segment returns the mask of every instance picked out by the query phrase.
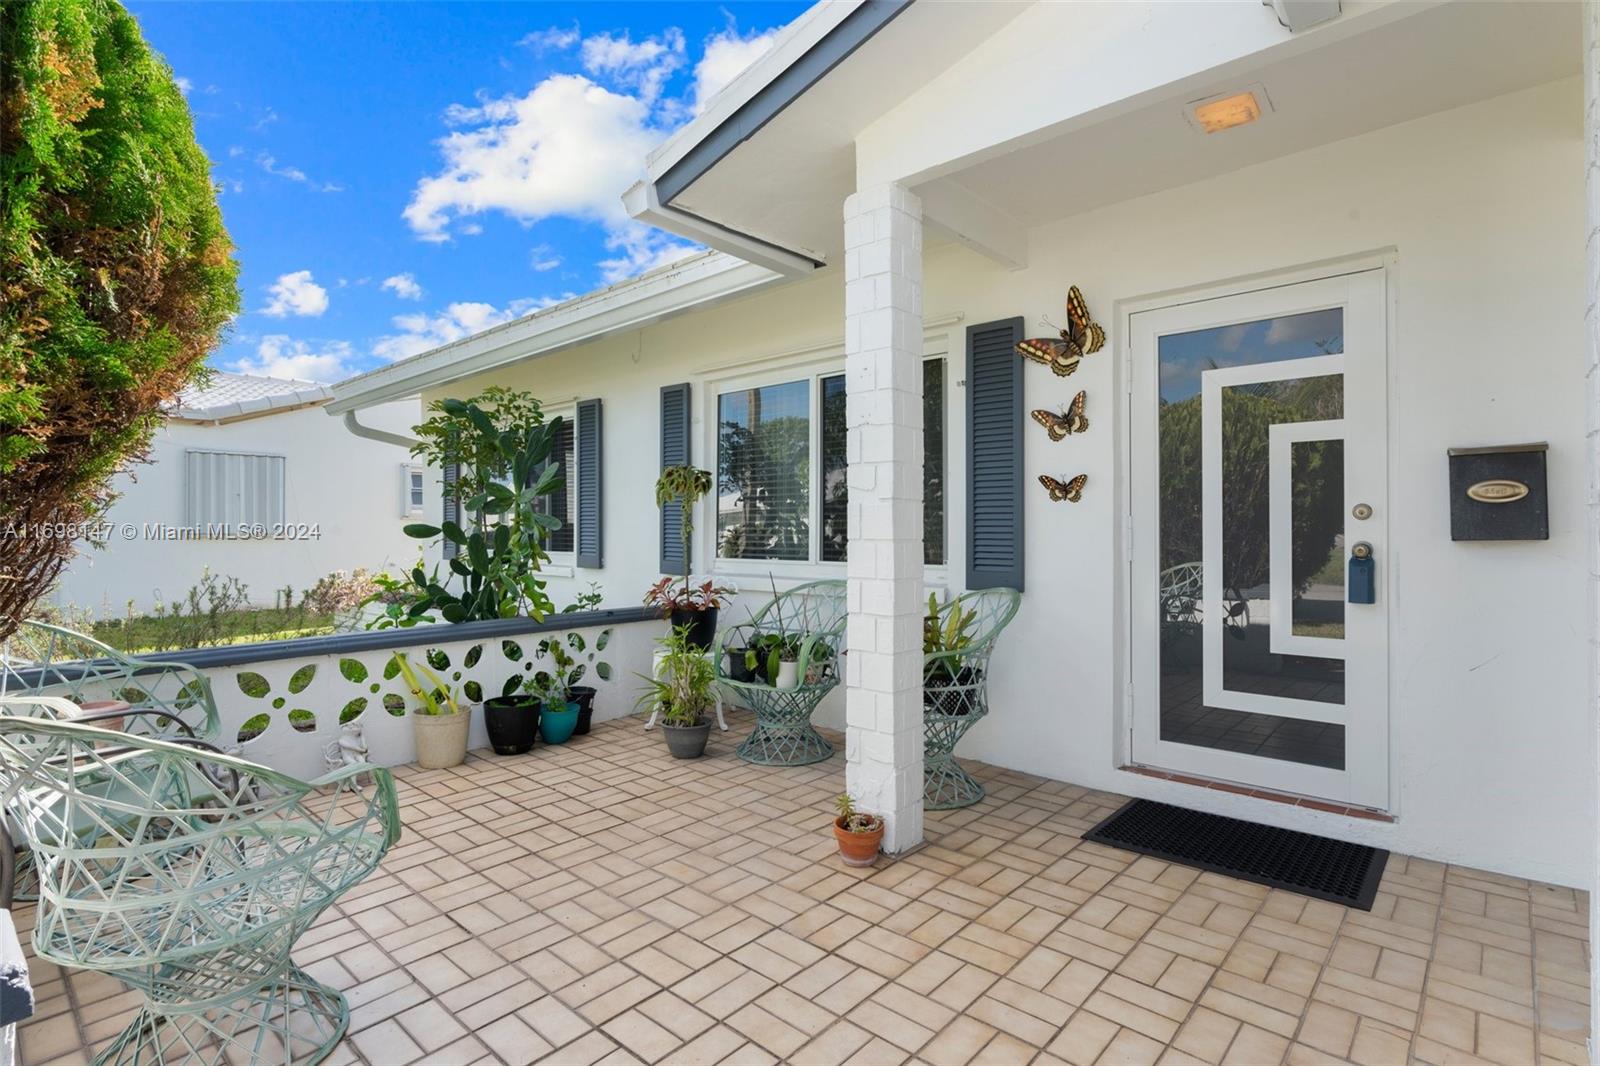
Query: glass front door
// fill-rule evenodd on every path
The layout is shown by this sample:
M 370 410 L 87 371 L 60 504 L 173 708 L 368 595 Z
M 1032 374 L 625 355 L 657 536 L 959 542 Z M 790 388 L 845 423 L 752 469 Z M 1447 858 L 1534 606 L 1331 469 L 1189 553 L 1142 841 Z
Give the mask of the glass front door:
M 1385 493 L 1385 344 L 1381 272 L 1368 272 L 1136 313 L 1130 317 L 1133 364 L 1133 667 L 1135 763 L 1367 806 L 1387 807 L 1386 607 L 1382 593 Z M 1369 548 L 1380 579 L 1376 603 L 1348 603 L 1347 561 L 1358 543 Z

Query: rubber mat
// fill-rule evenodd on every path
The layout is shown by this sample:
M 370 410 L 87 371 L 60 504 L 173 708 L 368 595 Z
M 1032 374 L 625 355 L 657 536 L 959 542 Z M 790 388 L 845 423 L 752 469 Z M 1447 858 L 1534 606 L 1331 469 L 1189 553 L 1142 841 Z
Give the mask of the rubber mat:
M 1085 835 L 1085 840 L 1364 910 L 1370 910 L 1389 855 L 1387 851 L 1295 831 L 1190 810 L 1146 800 L 1132 800 Z

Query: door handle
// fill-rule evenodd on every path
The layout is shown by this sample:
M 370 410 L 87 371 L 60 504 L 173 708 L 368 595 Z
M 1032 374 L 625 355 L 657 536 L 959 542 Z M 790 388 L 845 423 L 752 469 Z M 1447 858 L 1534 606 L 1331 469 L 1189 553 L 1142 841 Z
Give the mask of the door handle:
M 1375 562 L 1370 542 L 1358 542 L 1352 547 L 1348 567 L 1347 590 L 1347 602 L 1354 604 L 1375 604 Z

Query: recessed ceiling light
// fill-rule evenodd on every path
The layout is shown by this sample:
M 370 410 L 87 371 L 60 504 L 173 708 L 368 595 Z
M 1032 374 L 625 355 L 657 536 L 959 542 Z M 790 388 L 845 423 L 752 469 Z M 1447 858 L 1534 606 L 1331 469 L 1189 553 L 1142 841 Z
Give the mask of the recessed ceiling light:
M 1214 133 L 1250 123 L 1260 119 L 1263 107 L 1254 93 L 1248 90 L 1224 97 L 1211 99 L 1191 105 L 1194 123 L 1206 134 Z

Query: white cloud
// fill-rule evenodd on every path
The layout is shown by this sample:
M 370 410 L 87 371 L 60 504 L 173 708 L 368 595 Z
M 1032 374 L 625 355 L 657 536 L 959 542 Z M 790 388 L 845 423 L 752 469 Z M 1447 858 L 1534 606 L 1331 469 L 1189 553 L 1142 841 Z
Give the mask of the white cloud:
M 544 30 L 530 32 L 518 41 L 518 45 L 530 48 L 537 54 L 542 54 L 548 51 L 559 51 L 569 49 L 578 43 L 581 34 L 575 22 L 570 29 L 551 27 Z
M 258 119 L 250 128 L 256 132 L 263 132 L 266 127 L 279 121 L 279 117 L 275 110 L 269 107 L 265 111 L 261 113 Z
M 421 179 L 403 215 L 416 234 L 426 241 L 449 240 L 451 223 L 492 210 L 503 211 L 527 225 L 558 214 L 618 226 L 627 219 L 619 199 L 661 132 L 650 127 L 648 106 L 637 97 L 613 92 L 580 75 L 562 74 L 546 78 L 525 96 L 483 101 L 480 107 L 457 110 L 457 121 L 475 123 L 477 128 L 451 133 L 439 142 L 446 163 L 441 173 Z
M 373 353 L 382 358 L 393 361 L 421 353 L 514 319 L 555 301 L 551 300 L 520 299 L 513 301 L 502 309 L 484 302 L 459 302 L 448 305 L 443 312 L 435 315 L 419 312 L 393 317 L 392 322 L 399 333 L 380 338 L 373 346 Z
M 564 259 L 547 244 L 539 244 L 530 249 L 530 267 L 537 272 L 545 272 L 558 268 L 562 263 Z
M 692 109 L 695 115 L 702 112 L 709 100 L 770 49 L 781 32 L 782 26 L 742 36 L 731 22 L 726 29 L 706 39 L 703 54 L 694 69 L 694 84 L 691 91 Z
M 311 270 L 302 270 L 281 275 L 269 288 L 270 300 L 261 312 L 272 317 L 283 317 L 291 315 L 303 317 L 319 316 L 327 310 L 329 304 L 327 290 L 313 281 Z
M 296 167 L 287 165 L 279 166 L 276 158 L 268 152 L 260 152 L 256 157 L 256 162 L 265 172 L 297 183 L 304 184 L 313 189 L 324 192 L 344 192 L 343 186 L 332 182 L 319 182 L 312 179 L 303 171 Z
M 626 30 L 619 36 L 603 33 L 583 38 L 580 50 L 581 63 L 588 73 L 620 87 L 637 90 L 644 101 L 651 104 L 658 98 L 666 81 L 684 62 L 686 47 L 682 31 L 670 27 L 662 35 L 634 43 Z
M 261 338 L 255 356 L 241 358 L 232 364 L 231 369 L 239 373 L 322 383 L 331 383 L 350 376 L 353 371 L 348 362 L 353 353 L 350 345 L 343 341 L 323 342 L 316 350 L 302 340 L 294 340 L 284 335 L 266 335 Z
M 381 284 L 381 289 L 392 291 L 401 299 L 408 300 L 420 300 L 423 295 L 423 290 L 410 272 L 387 277 Z
M 598 265 L 606 282 L 616 281 L 691 253 L 695 246 L 631 222 L 621 204 L 621 195 L 637 177 L 645 155 L 679 122 L 700 110 L 708 99 L 772 46 L 779 30 L 743 33 L 730 21 L 725 29 L 708 37 L 690 83 L 681 94 L 664 95 L 669 81 L 687 62 L 686 42 L 678 28 L 636 42 L 626 31 L 579 36 L 577 28 L 538 31 L 519 42 L 535 48 L 576 49 L 583 73 L 556 73 L 542 79 L 526 94 L 492 98 L 482 94 L 473 104 L 451 104 L 443 116 L 454 129 L 438 142 L 443 162 L 438 172 L 420 179 L 402 215 L 418 239 L 440 242 L 482 231 L 482 215 L 500 211 L 528 227 L 553 216 L 598 224 L 604 229 L 607 254 Z M 555 269 L 562 261 L 542 246 L 530 250 L 530 267 L 539 271 Z
M 192 80 L 186 77 L 179 76 L 175 78 L 175 83 L 181 94 L 187 97 L 193 88 Z

